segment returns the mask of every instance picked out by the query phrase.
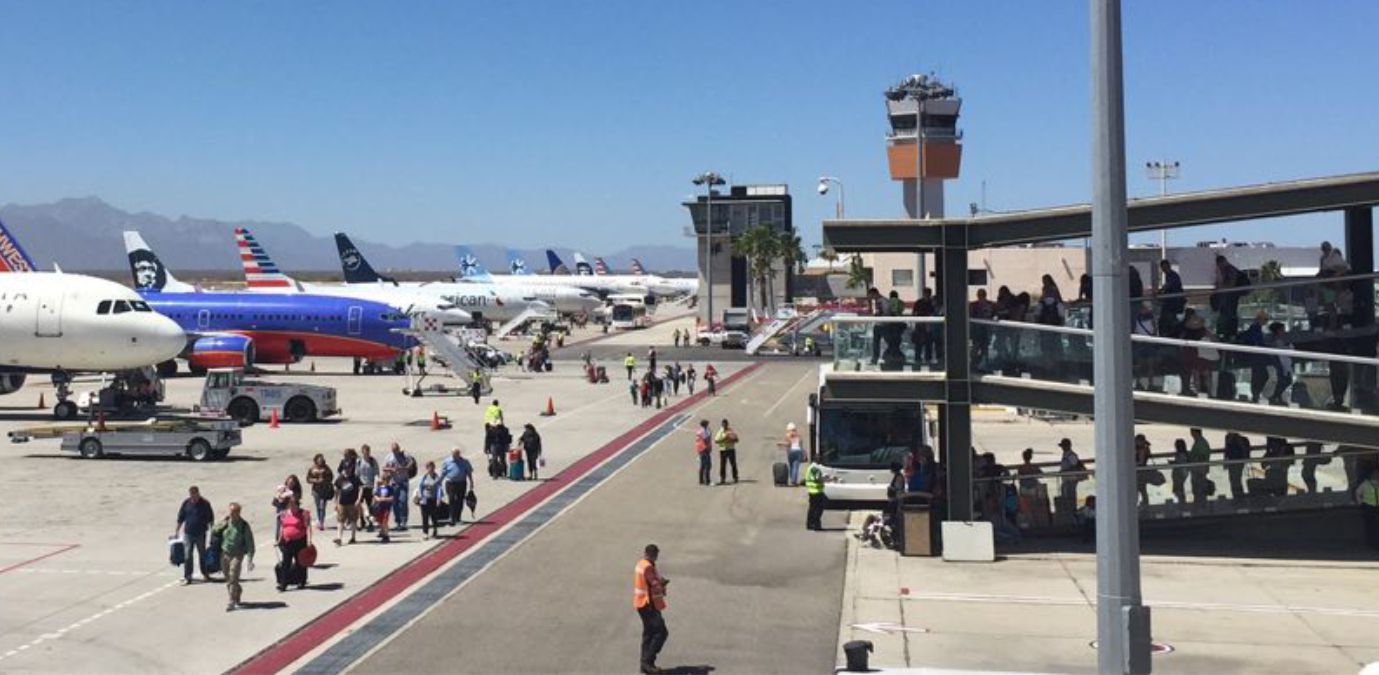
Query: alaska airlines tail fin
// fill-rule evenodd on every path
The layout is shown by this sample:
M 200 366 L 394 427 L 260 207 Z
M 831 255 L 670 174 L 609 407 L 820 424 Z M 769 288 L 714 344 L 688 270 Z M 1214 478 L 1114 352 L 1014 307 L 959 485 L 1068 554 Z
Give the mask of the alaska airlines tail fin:
M 137 231 L 124 231 L 123 238 L 132 276 L 136 290 L 182 293 L 195 292 L 200 290 L 190 284 L 178 281 Z
M 454 248 L 459 268 L 459 277 L 464 280 L 487 282 L 491 281 L 492 277 L 479 261 L 468 246 L 459 245 Z
M 378 274 L 354 245 L 346 234 L 337 231 L 334 236 L 341 263 L 344 279 L 347 284 L 362 283 L 376 283 L 380 282 L 398 285 L 395 279 Z
M 7 272 L 30 272 L 36 270 L 32 260 L 2 223 L 0 221 L 0 273 Z
M 640 261 L 636 258 L 631 258 L 631 270 L 634 275 L 646 275 L 647 273 Z
M 572 253 L 575 261 L 575 274 L 581 276 L 591 276 L 595 273 L 592 265 L 587 261 L 581 253 L 576 251 Z
M 284 292 L 298 292 L 303 289 L 296 280 L 282 273 L 263 248 L 246 228 L 235 228 L 235 236 L 240 255 L 241 263 L 245 276 L 248 290 L 253 291 Z
M 508 249 L 507 254 L 509 273 L 513 275 L 529 275 L 530 271 L 528 270 L 525 262 L 516 250 Z
M 570 270 L 556 254 L 553 250 L 547 248 L 546 253 L 551 274 L 562 274 L 566 275 L 570 274 Z
M 600 276 L 609 274 L 609 269 L 604 259 L 600 257 L 596 257 L 594 261 L 594 274 Z

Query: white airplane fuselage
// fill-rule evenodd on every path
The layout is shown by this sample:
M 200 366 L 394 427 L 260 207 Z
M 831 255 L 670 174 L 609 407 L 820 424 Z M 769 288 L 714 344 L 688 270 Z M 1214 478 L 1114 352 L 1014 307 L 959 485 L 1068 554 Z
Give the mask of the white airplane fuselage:
M 656 283 L 660 279 L 651 275 L 491 275 L 492 283 L 501 286 L 518 286 L 525 287 L 545 285 L 559 287 L 581 289 L 606 294 L 654 293 L 661 295 L 656 289 Z
M 471 313 L 454 304 L 443 301 L 434 294 L 423 292 L 417 286 L 408 284 L 394 285 L 390 283 L 348 284 L 314 284 L 302 283 L 302 287 L 306 292 L 319 295 L 367 300 L 387 304 L 407 314 L 419 312 L 438 319 L 445 325 L 467 325 L 472 319 Z
M 129 288 L 107 280 L 76 274 L 40 272 L 0 273 L 0 368 L 78 371 L 122 371 L 153 365 L 175 358 L 186 346 L 186 335 L 175 322 L 150 310 L 139 295 Z
M 539 301 L 563 313 L 590 311 L 602 304 L 597 297 L 574 288 L 555 286 L 507 286 L 490 283 L 466 282 L 405 282 L 393 288 L 404 289 L 418 297 L 443 305 L 457 307 L 470 314 L 480 314 L 487 320 L 505 321 L 515 317 Z M 313 292 L 330 293 L 335 289 L 348 289 L 342 292 L 354 293 L 358 289 L 377 289 L 379 285 L 370 283 L 354 283 L 341 286 L 313 288 Z

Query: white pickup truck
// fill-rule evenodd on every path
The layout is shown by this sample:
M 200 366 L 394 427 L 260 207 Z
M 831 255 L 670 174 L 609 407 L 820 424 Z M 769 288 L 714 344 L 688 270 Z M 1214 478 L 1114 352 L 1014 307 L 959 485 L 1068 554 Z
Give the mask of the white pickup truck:
M 203 388 L 199 412 L 224 414 L 236 420 L 242 425 L 248 425 L 271 417 L 275 411 L 281 420 L 299 423 L 311 422 L 342 413 L 336 402 L 336 390 L 331 387 L 310 384 L 269 382 L 246 379 L 242 368 L 209 369 Z

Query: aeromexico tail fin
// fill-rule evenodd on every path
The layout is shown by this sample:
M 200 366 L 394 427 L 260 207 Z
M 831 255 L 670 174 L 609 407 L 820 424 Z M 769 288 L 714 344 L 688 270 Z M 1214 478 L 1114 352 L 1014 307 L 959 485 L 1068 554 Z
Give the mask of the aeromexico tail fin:
M 303 289 L 296 280 L 282 273 L 263 248 L 246 228 L 235 228 L 235 238 L 249 291 L 299 292 Z
M 396 279 L 378 274 L 352 242 L 346 234 L 337 232 L 334 236 L 341 263 L 345 283 L 375 283 L 382 282 L 397 285 Z
M 556 254 L 553 250 L 547 248 L 546 254 L 551 274 L 570 274 L 570 270 Z
M 643 275 L 647 274 L 646 270 L 637 258 L 631 258 L 631 270 L 634 275 Z
M 586 260 L 582 254 L 576 251 L 572 253 L 575 261 L 575 271 L 576 275 L 585 276 L 591 276 L 595 273 L 592 265 Z
M 139 290 L 180 293 L 197 292 L 197 287 L 177 280 L 171 272 L 136 231 L 123 231 L 123 239 L 135 288 Z
M 493 279 L 468 246 L 461 245 L 453 247 L 456 256 L 459 270 L 459 278 L 467 280 L 488 282 Z
M 0 273 L 7 272 L 29 272 L 37 270 L 32 260 L 2 223 L 0 221 Z
M 508 249 L 507 254 L 509 273 L 513 275 L 527 275 L 532 274 L 527 268 L 525 261 L 516 250 Z
M 608 275 L 610 270 L 602 257 L 596 257 L 594 260 L 594 271 L 595 275 Z

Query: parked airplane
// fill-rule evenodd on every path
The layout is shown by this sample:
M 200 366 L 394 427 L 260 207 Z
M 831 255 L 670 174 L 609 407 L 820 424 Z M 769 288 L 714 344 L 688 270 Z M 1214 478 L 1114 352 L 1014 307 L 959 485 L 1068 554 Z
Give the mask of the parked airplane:
M 525 262 L 515 250 L 509 249 L 507 252 L 509 273 L 513 275 L 527 275 L 531 274 L 527 267 Z
M 646 275 L 647 273 L 640 261 L 636 258 L 631 258 L 631 272 L 635 275 Z
M 601 276 L 609 274 L 610 270 L 603 258 L 597 256 L 594 261 L 594 271 L 596 276 Z
M 455 251 L 460 271 L 459 280 L 463 283 L 476 283 L 502 291 L 519 293 L 528 298 L 540 301 L 563 313 L 588 312 L 602 305 L 602 301 L 596 292 L 574 284 L 562 283 L 550 276 L 522 274 L 510 275 L 491 275 L 467 246 L 456 246 Z
M 575 261 L 575 274 L 581 276 L 591 276 L 595 273 L 592 265 L 586 260 L 582 254 L 576 251 L 572 253 Z
M 65 383 L 73 372 L 113 372 L 139 369 L 175 358 L 185 345 L 186 335 L 174 322 L 153 312 L 137 293 L 117 283 L 85 275 L 36 271 L 31 259 L 0 222 L 0 395 L 16 392 L 31 373 L 53 373 L 54 381 Z M 53 413 L 61 418 L 72 418 L 78 409 L 65 396 L 60 396 Z
M 528 311 L 555 311 L 569 313 L 589 311 L 601 304 L 593 294 L 576 289 L 537 285 L 533 286 L 501 285 L 479 280 L 458 280 L 400 284 L 418 292 L 465 308 L 478 319 L 486 320 L 507 321 L 517 317 Z M 336 234 L 337 246 L 342 252 L 342 265 L 347 286 L 377 283 L 381 278 L 343 234 Z M 346 265 L 343 255 L 346 249 L 351 250 L 362 264 L 352 267 Z
M 357 285 L 315 284 L 300 282 L 282 272 L 249 231 L 244 228 L 236 228 L 235 235 L 247 287 L 254 292 L 314 293 L 319 295 L 352 298 L 384 303 L 405 315 L 420 315 L 436 319 L 446 326 L 466 325 L 472 322 L 473 316 L 463 308 L 479 304 L 475 301 L 467 305 L 445 301 L 431 294 L 421 293 L 413 286 L 403 285 L 388 277 L 378 276 L 378 283 Z M 367 264 L 346 237 L 343 247 L 339 241 L 341 235 L 337 235 L 337 247 L 344 268 Z
M 554 252 L 553 250 L 547 249 L 546 253 L 549 270 L 550 275 L 569 275 L 570 271 Z
M 570 275 L 564 276 L 549 276 L 544 278 L 554 283 L 569 284 L 597 291 L 602 295 L 639 293 L 653 295 L 659 298 L 671 298 L 695 294 L 699 285 L 696 279 L 671 279 L 649 274 L 606 274 L 585 276 Z M 553 268 L 568 269 L 554 251 L 548 249 L 546 253 Z
M 409 328 L 410 318 L 387 304 L 367 300 L 299 292 L 282 283 L 277 288 L 294 292 L 262 293 L 199 292 L 176 278 L 136 232 L 125 232 L 125 244 L 136 288 L 147 304 L 182 327 L 188 335 L 183 353 L 193 373 L 212 367 L 245 366 L 253 363 L 276 364 L 296 363 L 306 356 L 335 356 L 387 361 L 416 342 L 394 330 Z

